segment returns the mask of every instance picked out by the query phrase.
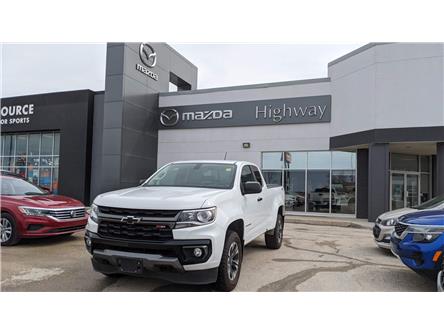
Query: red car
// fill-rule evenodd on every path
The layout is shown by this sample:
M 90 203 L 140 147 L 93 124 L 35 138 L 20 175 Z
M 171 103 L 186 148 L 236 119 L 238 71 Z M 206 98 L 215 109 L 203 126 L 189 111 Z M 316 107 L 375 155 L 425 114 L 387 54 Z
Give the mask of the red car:
M 80 201 L 65 196 L 57 195 L 53 195 L 19 177 L 5 175 L 3 172 L 0 177 L 1 185 L 1 207 L 0 240 L 2 246 L 8 246 L 16 244 L 22 238 L 43 237 L 67 234 L 71 234 L 77 231 L 83 230 L 87 222 L 87 215 L 85 207 Z

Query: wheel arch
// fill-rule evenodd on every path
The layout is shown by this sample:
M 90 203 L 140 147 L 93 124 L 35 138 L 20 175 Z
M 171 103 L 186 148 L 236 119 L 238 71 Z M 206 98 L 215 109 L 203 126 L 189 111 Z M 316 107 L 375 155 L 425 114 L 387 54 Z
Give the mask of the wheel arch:
M 284 215 L 284 206 L 282 205 L 278 207 L 278 214 L 282 215 L 283 217 Z
M 237 219 L 229 224 L 225 235 L 225 239 L 226 239 L 229 231 L 235 231 L 239 236 L 239 237 L 244 245 L 245 240 L 244 238 L 245 234 L 245 228 L 243 219 Z

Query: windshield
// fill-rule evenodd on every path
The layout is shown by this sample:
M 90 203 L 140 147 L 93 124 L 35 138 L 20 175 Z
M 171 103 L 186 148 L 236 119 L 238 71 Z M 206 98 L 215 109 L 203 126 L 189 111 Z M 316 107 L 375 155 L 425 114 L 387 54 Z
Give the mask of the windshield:
M 47 194 L 43 190 L 36 186 L 24 180 L 17 178 L 1 177 L 1 195 L 19 196 L 26 195 L 40 195 Z
M 184 187 L 199 187 L 206 188 L 229 189 L 233 187 L 234 180 L 235 176 L 236 166 L 232 164 L 200 163 L 179 163 L 169 165 L 161 169 L 149 180 L 141 186 L 161 186 Z
M 420 210 L 436 208 L 438 206 L 444 203 L 444 195 L 440 195 L 430 200 L 425 202 L 418 206 L 414 207 L 416 209 Z

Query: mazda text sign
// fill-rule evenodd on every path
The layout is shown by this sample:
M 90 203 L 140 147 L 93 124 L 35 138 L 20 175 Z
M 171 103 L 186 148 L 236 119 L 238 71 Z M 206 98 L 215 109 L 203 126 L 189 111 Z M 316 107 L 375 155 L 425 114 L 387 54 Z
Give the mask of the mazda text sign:
M 322 123 L 331 121 L 331 95 L 323 95 L 321 96 L 315 96 L 281 99 L 227 103 L 198 105 L 181 106 L 168 108 L 162 108 L 159 113 L 159 125 L 161 129 L 209 128 L 216 127 L 251 126 L 307 123 Z

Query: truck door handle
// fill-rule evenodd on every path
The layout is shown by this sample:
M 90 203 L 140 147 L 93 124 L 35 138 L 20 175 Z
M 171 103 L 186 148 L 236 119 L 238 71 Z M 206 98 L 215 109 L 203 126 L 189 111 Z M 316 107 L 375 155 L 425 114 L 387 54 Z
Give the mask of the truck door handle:
M 263 200 L 263 199 L 264 198 L 260 197 L 256 200 L 259 202 Z

